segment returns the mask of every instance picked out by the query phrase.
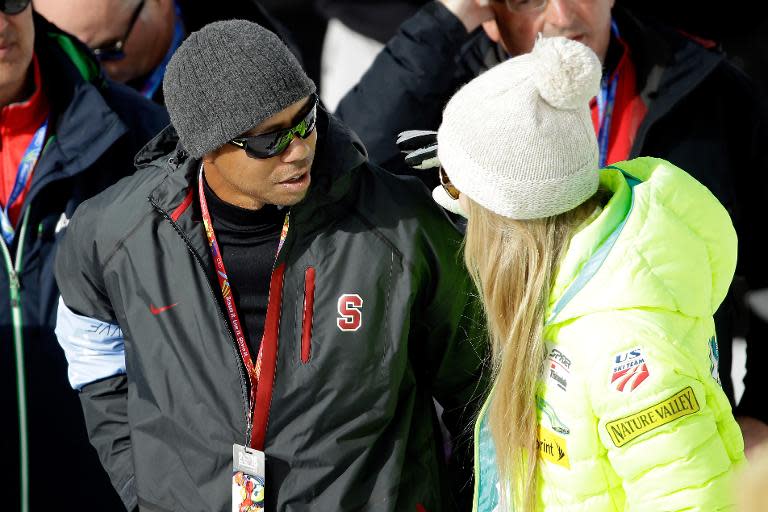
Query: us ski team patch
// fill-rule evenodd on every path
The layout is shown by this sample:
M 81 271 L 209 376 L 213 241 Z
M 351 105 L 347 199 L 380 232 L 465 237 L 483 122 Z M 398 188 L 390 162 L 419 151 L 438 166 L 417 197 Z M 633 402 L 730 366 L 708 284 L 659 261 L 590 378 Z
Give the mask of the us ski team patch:
M 644 356 L 642 347 L 638 347 L 632 350 L 618 354 L 614 357 L 612 369 L 611 385 L 621 392 L 631 392 L 643 383 L 650 375 L 646 357 Z

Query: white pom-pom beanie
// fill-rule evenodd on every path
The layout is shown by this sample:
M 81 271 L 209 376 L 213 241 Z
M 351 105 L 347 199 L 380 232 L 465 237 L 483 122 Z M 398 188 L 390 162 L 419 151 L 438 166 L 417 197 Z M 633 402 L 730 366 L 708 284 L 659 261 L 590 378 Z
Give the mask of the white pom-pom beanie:
M 560 214 L 578 206 L 595 193 L 599 183 L 597 143 L 588 102 L 599 92 L 601 64 L 594 52 L 585 45 L 562 37 L 550 38 L 539 37 L 530 53 L 513 58 L 495 67 L 471 81 L 457 92 L 448 103 L 438 133 L 438 157 L 452 183 L 471 199 L 499 215 L 519 220 L 543 218 Z

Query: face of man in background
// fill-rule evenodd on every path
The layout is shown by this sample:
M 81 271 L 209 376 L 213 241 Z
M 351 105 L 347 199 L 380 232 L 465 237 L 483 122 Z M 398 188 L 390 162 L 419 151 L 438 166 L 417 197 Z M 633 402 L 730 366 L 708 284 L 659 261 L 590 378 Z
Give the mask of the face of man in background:
M 265 204 L 289 206 L 299 203 L 306 195 L 311 181 L 311 169 L 315 154 L 317 139 L 316 129 L 305 139 L 295 136 L 283 152 L 271 158 L 252 158 L 242 149 L 231 144 L 227 144 L 215 151 L 203 157 L 207 183 L 220 199 L 240 207 L 251 209 L 259 209 Z M 312 105 L 313 98 L 308 97 L 297 102 L 261 123 L 245 135 L 259 135 L 290 127 L 306 114 Z
M 531 51 L 537 34 L 541 32 L 546 37 L 561 36 L 576 40 L 590 47 L 602 61 L 605 57 L 610 37 L 611 10 L 615 0 L 522 0 L 492 0 L 490 5 L 496 19 L 483 25 L 486 32 L 493 41 L 501 43 L 510 55 L 515 56 Z M 538 6 L 532 9 L 529 5 Z
M 34 28 L 31 5 L 16 15 L 11 15 L 0 12 L 0 107 L 12 102 L 23 100 L 29 70 L 32 60 L 34 49 Z
M 107 48 L 119 41 L 124 42 L 123 51 L 124 57 L 119 59 L 102 60 L 102 65 L 109 77 L 119 82 L 126 82 L 149 74 L 162 60 L 171 44 L 175 19 L 173 0 L 116 0 L 33 0 L 35 10 L 58 27 L 76 37 L 93 49 Z

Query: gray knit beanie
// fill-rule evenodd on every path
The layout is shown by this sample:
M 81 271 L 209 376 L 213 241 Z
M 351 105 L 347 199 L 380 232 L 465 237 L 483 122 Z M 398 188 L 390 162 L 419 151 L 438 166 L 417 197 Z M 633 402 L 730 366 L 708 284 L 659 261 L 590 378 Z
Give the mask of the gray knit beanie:
M 257 24 L 243 20 L 228 20 L 209 24 L 189 36 L 171 58 L 164 76 L 163 89 L 167 110 L 183 146 L 195 159 L 222 146 L 232 139 L 252 129 L 263 121 L 316 91 L 315 84 L 306 74 L 293 54 L 275 34 Z
M 476 78 L 459 90 L 448 103 L 438 133 L 438 157 L 448 176 L 457 189 L 479 204 L 500 215 L 515 219 L 537 219 L 556 215 L 575 208 L 595 193 L 599 183 L 597 142 L 588 103 L 599 91 L 602 66 L 593 51 L 581 43 L 560 37 L 544 38 L 539 37 L 531 52 L 508 60 Z M 436 188 L 434 195 L 437 201 L 450 209 L 455 208 L 447 194 Z

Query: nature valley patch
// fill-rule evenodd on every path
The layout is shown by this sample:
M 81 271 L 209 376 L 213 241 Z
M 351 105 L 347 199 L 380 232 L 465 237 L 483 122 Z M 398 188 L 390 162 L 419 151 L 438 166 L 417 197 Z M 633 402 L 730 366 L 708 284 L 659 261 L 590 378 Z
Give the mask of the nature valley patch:
M 664 425 L 672 422 L 682 417 L 698 412 L 700 408 L 693 389 L 689 386 L 669 398 L 629 416 L 607 423 L 606 428 L 615 446 L 621 447 L 641 436 Z

